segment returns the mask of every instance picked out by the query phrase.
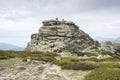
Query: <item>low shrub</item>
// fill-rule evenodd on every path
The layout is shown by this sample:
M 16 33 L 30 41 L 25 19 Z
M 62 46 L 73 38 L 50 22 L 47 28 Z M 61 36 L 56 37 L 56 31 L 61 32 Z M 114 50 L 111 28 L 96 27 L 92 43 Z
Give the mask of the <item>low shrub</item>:
M 116 68 L 120 69 L 120 64 L 116 63 L 99 63 L 101 69 L 102 68 L 112 68 L 110 69 L 115 68 Z
M 99 48 L 94 46 L 89 49 L 92 49 L 99 50 L 97 49 Z
M 94 57 L 87 60 L 89 61 L 100 62 L 102 62 L 106 60 L 104 59 L 98 59 Z
M 72 62 L 75 63 L 81 61 L 79 59 L 67 57 L 62 58 L 64 59 L 59 60 L 55 60 L 53 63 L 57 65 L 62 66 L 66 64 L 68 64 Z
M 95 58 L 86 59 L 89 61 L 100 62 L 119 62 L 120 60 L 120 58 L 111 58 L 99 59 Z
M 100 51 L 101 55 L 111 55 L 112 56 L 114 54 L 108 51 L 102 50 Z
M 53 63 L 57 65 L 61 66 L 62 69 L 64 69 L 71 70 L 69 69 L 74 70 L 91 70 L 99 67 L 99 66 L 93 63 L 85 62 L 81 62 L 81 60 L 74 58 L 64 58 L 61 60 L 55 60 Z
M 98 68 L 100 69 L 96 69 L 91 72 L 91 73 L 86 76 L 85 76 L 84 80 L 120 80 L 120 69 L 114 69 L 102 68 Z
M 6 59 L 10 59 L 6 56 L 0 56 L 0 60 Z
M 27 60 L 27 58 L 25 56 L 22 60 L 22 62 L 26 62 Z
M 18 57 L 19 58 L 23 58 L 23 61 L 26 61 L 28 57 L 29 58 L 32 60 L 42 60 L 47 62 L 51 62 L 54 61 L 56 56 L 58 56 L 58 54 L 51 52 L 45 52 L 47 53 L 43 52 L 33 52 L 19 51 L 4 51 L 0 50 L 0 59 L 8 59 Z
M 98 68 L 99 66 L 95 64 L 91 63 L 81 62 L 74 63 L 70 62 L 72 63 L 68 63 L 61 66 L 63 70 L 64 69 L 68 69 L 69 71 L 69 69 L 76 70 L 90 70 Z
M 98 56 L 96 54 L 88 52 L 74 52 L 71 54 L 76 54 L 78 56 L 84 56 L 85 55 L 89 57 L 92 56 Z

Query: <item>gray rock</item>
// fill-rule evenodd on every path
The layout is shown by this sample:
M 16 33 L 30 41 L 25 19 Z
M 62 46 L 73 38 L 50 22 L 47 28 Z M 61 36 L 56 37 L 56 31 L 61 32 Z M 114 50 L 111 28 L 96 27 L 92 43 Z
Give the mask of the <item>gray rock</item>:
M 95 41 L 87 34 L 83 31 L 79 29 L 79 28 L 74 22 L 68 21 L 63 20 L 61 21 L 57 19 L 58 20 L 46 20 L 42 22 L 43 24 L 41 28 L 40 26 L 39 32 L 31 35 L 31 40 L 28 44 L 27 48 L 24 50 L 29 51 L 44 51 L 44 52 L 48 51 L 52 52 L 50 51 L 59 52 L 57 53 L 66 51 L 69 52 L 79 52 L 84 49 L 94 45 L 95 47 L 99 46 L 99 42 Z
M 115 54 L 120 56 L 120 44 L 113 43 L 110 41 L 104 41 L 106 42 L 101 42 L 101 49 L 107 51 L 109 51 Z

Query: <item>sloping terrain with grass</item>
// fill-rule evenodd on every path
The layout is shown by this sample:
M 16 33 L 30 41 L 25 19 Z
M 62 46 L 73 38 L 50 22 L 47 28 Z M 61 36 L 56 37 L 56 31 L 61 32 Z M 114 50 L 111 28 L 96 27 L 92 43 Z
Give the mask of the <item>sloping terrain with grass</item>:
M 2 80 L 10 78 L 14 80 L 16 79 L 18 80 L 23 79 L 28 80 L 33 79 L 33 80 L 37 79 L 44 80 L 45 78 L 49 80 L 120 80 L 120 76 L 119 78 L 120 72 L 120 58 L 118 57 L 108 58 L 102 59 L 92 58 L 92 57 L 88 59 L 82 59 L 71 57 L 62 57 L 59 55 L 55 53 L 51 52 L 45 52 L 47 53 L 41 52 L 34 52 L 16 51 L 0 51 L 0 80 Z M 46 69 L 43 69 L 44 67 Z M 29 62 L 28 60 L 29 58 Z M 42 66 L 43 68 L 41 68 Z M 38 73 L 37 71 L 38 69 Z M 44 79 L 43 77 L 44 75 Z M 43 78 L 40 78 L 41 77 Z

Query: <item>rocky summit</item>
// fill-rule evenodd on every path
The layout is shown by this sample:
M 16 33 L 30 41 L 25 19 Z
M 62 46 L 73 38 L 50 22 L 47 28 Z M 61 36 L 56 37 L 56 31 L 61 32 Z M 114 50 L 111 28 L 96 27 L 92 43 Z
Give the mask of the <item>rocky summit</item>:
M 28 44 L 26 49 L 24 50 L 31 51 L 40 51 L 47 52 L 47 51 L 51 52 L 55 52 L 59 53 L 64 52 L 80 52 L 85 49 L 91 46 L 99 46 L 99 43 L 98 42 L 93 40 L 90 36 L 83 31 L 79 29 L 79 28 L 75 23 L 71 21 L 61 20 L 56 19 L 54 20 L 46 20 L 42 22 L 42 28 L 41 26 L 38 33 L 35 33 L 31 35 L 31 40 Z

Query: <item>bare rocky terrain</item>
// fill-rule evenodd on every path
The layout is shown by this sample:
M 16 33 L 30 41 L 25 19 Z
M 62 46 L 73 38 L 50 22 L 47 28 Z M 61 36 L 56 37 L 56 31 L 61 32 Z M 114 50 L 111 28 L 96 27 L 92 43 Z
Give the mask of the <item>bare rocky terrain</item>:
M 83 80 L 84 76 L 91 72 L 92 71 L 88 71 L 74 70 L 61 70 L 61 68 L 60 67 L 50 63 L 46 63 L 42 61 L 33 61 L 35 60 L 28 62 L 22 62 L 21 59 L 17 58 L 13 58 L 15 59 L 4 60 L 0 60 L 0 80 Z

